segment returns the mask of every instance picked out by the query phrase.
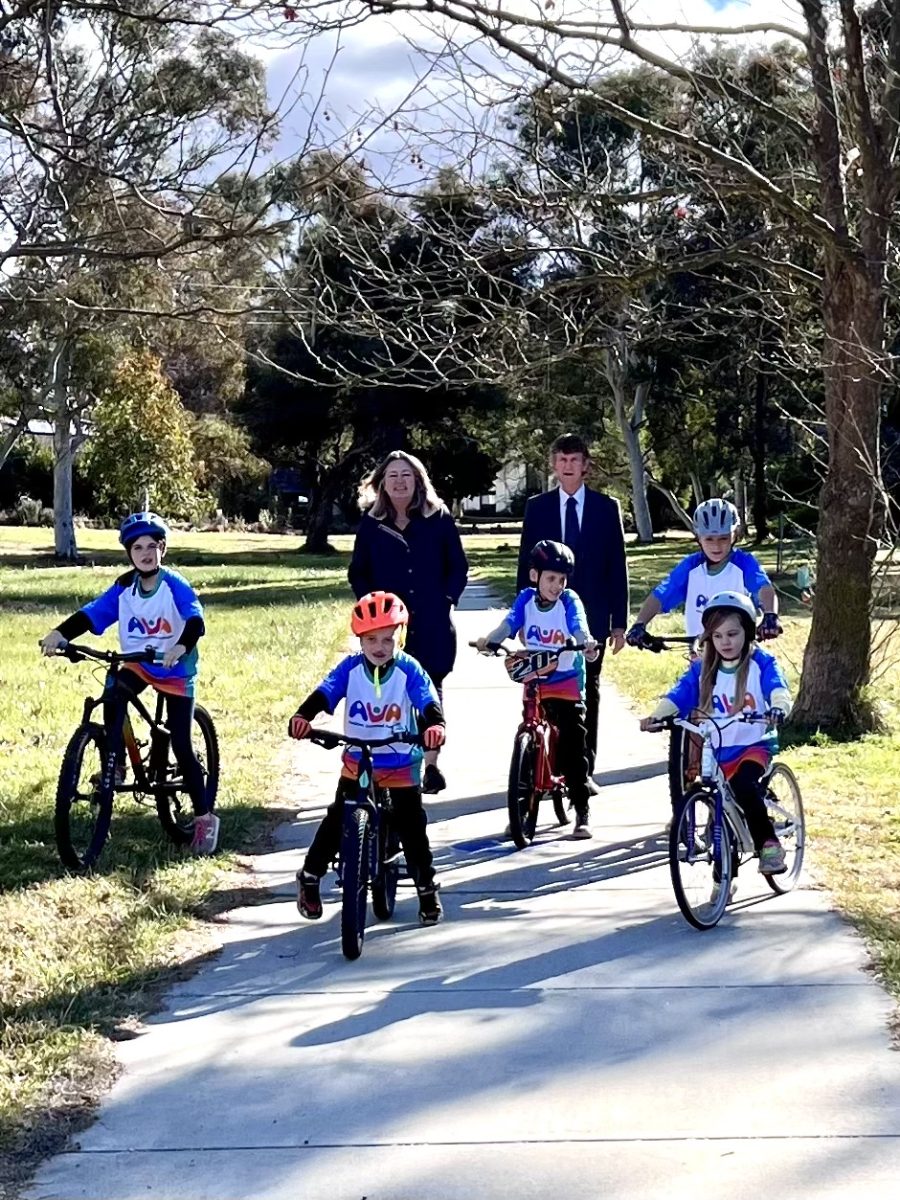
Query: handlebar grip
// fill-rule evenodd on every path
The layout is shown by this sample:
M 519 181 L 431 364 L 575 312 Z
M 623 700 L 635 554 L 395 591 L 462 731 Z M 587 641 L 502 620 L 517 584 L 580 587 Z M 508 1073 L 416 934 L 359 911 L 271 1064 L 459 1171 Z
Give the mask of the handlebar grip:
M 341 743 L 341 739 L 339 735 L 330 730 L 318 729 L 314 729 L 308 734 L 307 739 L 321 745 L 325 748 L 332 749 L 337 748 Z

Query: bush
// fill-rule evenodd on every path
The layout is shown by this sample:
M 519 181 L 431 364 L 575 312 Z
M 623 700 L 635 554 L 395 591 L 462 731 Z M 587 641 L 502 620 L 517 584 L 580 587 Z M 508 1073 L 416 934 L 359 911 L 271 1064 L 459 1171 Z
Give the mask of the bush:
M 15 506 L 14 513 L 17 524 L 29 526 L 39 525 L 42 511 L 44 507 L 40 499 L 36 499 L 24 494 L 19 496 Z M 51 525 L 52 523 L 52 509 L 51 514 Z

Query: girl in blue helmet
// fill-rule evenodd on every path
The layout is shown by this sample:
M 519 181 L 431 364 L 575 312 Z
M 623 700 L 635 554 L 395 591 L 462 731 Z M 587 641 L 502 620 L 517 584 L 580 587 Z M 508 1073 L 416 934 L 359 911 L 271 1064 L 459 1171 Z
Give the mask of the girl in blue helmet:
M 50 655 L 67 642 L 88 631 L 98 635 L 117 622 L 122 652 L 134 652 L 151 645 L 157 652 L 156 663 L 126 665 L 120 674 L 119 690 L 104 699 L 104 723 L 111 737 L 121 742 L 127 695 L 140 692 L 148 685 L 165 694 L 172 749 L 187 784 L 195 814 L 193 852 L 210 855 L 217 846 L 220 819 L 208 808 L 203 773 L 191 743 L 198 641 L 205 631 L 202 606 L 195 592 L 180 574 L 163 567 L 169 531 L 165 521 L 152 511 L 131 513 L 120 525 L 119 539 L 129 560 L 129 569 L 109 588 L 51 630 L 39 643 L 44 654 Z

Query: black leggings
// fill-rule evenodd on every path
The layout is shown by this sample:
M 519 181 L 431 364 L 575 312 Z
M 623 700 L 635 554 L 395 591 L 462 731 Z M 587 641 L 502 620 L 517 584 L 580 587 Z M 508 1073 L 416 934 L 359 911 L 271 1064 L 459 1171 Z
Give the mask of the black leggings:
M 759 762 L 747 761 L 741 765 L 728 781 L 737 802 L 744 814 L 756 851 L 760 850 L 766 841 L 776 839 L 775 831 L 767 811 L 764 796 L 764 789 L 760 785 L 760 780 L 767 770 Z
M 181 770 L 196 816 L 205 813 L 208 809 L 203 771 L 194 751 L 191 738 L 195 698 L 166 693 L 166 724 L 170 734 L 172 751 Z M 112 694 L 105 693 L 103 702 L 104 722 L 108 737 L 119 746 L 119 762 L 124 765 L 125 750 L 122 738 L 127 700 L 143 691 L 149 685 L 133 671 L 119 673 L 117 690 Z
M 390 788 L 392 804 L 391 822 L 399 835 L 409 872 L 419 891 L 432 887 L 434 880 L 433 859 L 426 830 L 427 818 L 423 807 L 420 787 Z M 303 870 L 318 877 L 323 876 L 338 852 L 341 838 L 344 799 L 355 795 L 358 788 L 357 781 L 343 778 L 339 782 L 335 799 L 326 811 L 304 861 Z
M 549 698 L 542 701 L 543 708 L 548 719 L 557 727 L 559 735 L 557 744 L 556 763 L 557 768 L 565 777 L 569 797 L 577 815 L 586 815 L 589 805 L 589 794 L 587 786 L 588 772 L 588 759 L 586 747 L 586 712 L 584 703 L 556 698 Z

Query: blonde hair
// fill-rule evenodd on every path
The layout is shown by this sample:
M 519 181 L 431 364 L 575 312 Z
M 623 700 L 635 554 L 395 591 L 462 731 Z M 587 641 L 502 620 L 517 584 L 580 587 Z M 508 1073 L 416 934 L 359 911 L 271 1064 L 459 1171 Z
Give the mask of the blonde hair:
M 362 483 L 359 493 L 360 508 L 368 510 L 369 515 L 378 520 L 396 517 L 396 512 L 384 486 L 384 479 L 387 471 L 392 464 L 401 461 L 410 467 L 415 477 L 414 495 L 407 511 L 411 515 L 419 513 L 425 517 L 429 517 L 444 507 L 431 482 L 424 464 L 415 455 L 398 450 L 390 453 Z
M 699 708 L 704 713 L 710 713 L 714 687 L 721 659 L 712 639 L 713 632 L 729 617 L 737 615 L 734 610 L 724 609 L 711 612 L 700 643 L 702 651 L 702 660 L 699 693 Z M 741 654 L 735 680 L 734 701 L 731 713 L 737 713 L 743 710 L 749 672 L 750 660 L 755 638 L 749 635 L 745 621 L 740 621 L 745 633 L 745 641 Z

